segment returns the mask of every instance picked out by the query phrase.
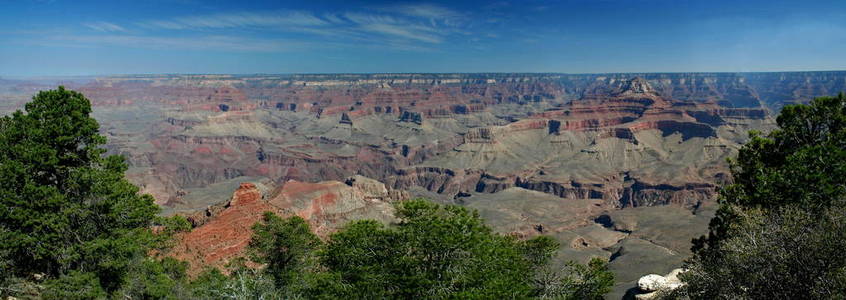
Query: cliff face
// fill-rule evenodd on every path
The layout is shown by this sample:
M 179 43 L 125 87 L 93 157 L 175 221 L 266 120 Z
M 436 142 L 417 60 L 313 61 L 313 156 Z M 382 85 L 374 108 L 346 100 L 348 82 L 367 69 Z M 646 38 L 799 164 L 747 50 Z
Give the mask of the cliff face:
M 178 236 L 176 245 L 168 254 L 174 257 L 189 262 L 191 267 L 191 273 L 196 274 L 205 267 L 222 268 L 233 258 L 242 256 L 252 236 L 252 226 L 261 220 L 263 213 L 267 211 L 278 213 L 282 211 L 262 200 L 262 194 L 253 183 L 242 183 L 240 187 L 235 191 L 233 196 L 221 211 L 210 213 L 205 223 L 188 232 Z

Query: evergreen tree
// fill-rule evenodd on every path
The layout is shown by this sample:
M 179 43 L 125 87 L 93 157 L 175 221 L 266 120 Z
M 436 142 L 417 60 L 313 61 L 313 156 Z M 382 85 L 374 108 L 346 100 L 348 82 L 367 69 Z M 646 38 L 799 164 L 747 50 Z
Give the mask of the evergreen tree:
M 61 88 L 40 92 L 25 107 L 25 111 L 17 111 L 0 119 L 0 241 L 0 254 L 4 254 L 3 271 L 4 275 L 28 278 L 34 273 L 58 280 L 53 284 L 66 289 L 68 284 L 83 284 L 92 288 L 84 290 L 94 294 L 116 290 L 123 281 L 126 271 L 134 257 L 144 254 L 156 241 L 149 228 L 159 212 L 150 195 L 138 195 L 139 189 L 127 181 L 123 176 L 127 166 L 121 156 L 104 156 L 105 138 L 98 133 L 98 123 L 91 116 L 91 104 L 82 94 Z
M 777 118 L 778 128 L 766 136 L 753 132 L 751 139 L 739 152 L 738 157 L 732 164 L 733 183 L 725 187 L 720 193 L 720 207 L 709 227 L 710 235 L 694 240 L 694 256 L 686 265 L 691 270 L 681 276 L 688 285 L 671 296 L 699 299 L 730 298 L 790 299 L 795 298 L 825 299 L 846 297 L 846 260 L 838 251 L 846 246 L 846 168 L 846 98 L 842 93 L 836 97 L 823 97 L 815 99 L 808 105 L 790 105 L 785 107 Z
M 256 232 L 251 243 L 255 260 L 267 265 L 265 270 L 276 279 L 276 286 L 284 297 L 369 299 L 376 298 L 468 298 L 472 299 L 546 297 L 570 299 L 594 299 L 607 292 L 613 282 L 613 277 L 602 260 L 591 261 L 590 266 L 571 264 L 569 272 L 553 272 L 545 278 L 555 278 L 542 284 L 538 279 L 559 244 L 550 238 L 543 236 L 523 241 L 495 233 L 483 223 L 477 212 L 455 205 L 442 206 L 425 200 L 411 200 L 397 203 L 397 214 L 401 221 L 393 226 L 386 226 L 374 220 L 353 221 L 334 234 L 323 244 L 311 233 L 306 222 L 298 217 L 282 219 L 267 213 L 263 222 L 254 227 Z
M 765 137 L 758 132 L 751 132 L 751 140 L 740 149 L 737 159 L 731 162 L 732 167 L 733 183 L 723 188 L 719 199 L 721 206 L 716 217 L 711 222 L 709 236 L 696 241 L 694 249 L 697 253 L 707 247 L 717 248 L 721 240 L 729 237 L 729 227 L 735 222 L 737 209 L 752 208 L 770 210 L 788 206 L 819 212 L 834 206 L 844 206 L 846 190 L 846 98 L 842 92 L 836 97 L 823 97 L 815 99 L 808 105 L 786 105 L 777 118 L 778 128 Z

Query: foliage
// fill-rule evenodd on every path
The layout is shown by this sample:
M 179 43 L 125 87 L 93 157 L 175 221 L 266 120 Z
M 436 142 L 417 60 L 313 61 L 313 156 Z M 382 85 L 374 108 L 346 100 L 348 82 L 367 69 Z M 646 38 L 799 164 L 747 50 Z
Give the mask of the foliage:
M 150 195 L 139 195 L 139 189 L 123 178 L 127 167 L 121 156 L 105 156 L 105 138 L 98 133 L 99 125 L 91 116 L 91 104 L 82 94 L 59 87 L 55 90 L 39 92 L 25 107 L 25 111 L 17 111 L 0 119 L 0 224 L 0 265 L 4 287 L 15 285 L 10 282 L 44 277 L 43 298 L 86 298 L 99 297 L 117 291 L 129 279 L 139 279 L 138 268 L 145 272 L 158 271 L 150 259 L 144 258 L 150 249 L 158 246 L 177 230 L 184 230 L 184 222 L 156 217 L 159 210 Z M 169 223 L 164 235 L 154 235 L 150 227 L 158 223 Z M 18 292 L 12 289 L 3 288 L 0 296 Z
M 546 299 L 603 299 L 604 295 L 609 292 L 614 283 L 614 275 L 608 268 L 606 261 L 598 258 L 592 258 L 587 265 L 579 264 L 571 261 L 566 263 L 565 268 L 559 271 L 554 271 L 547 268 L 535 274 L 535 284 L 538 289 L 538 297 Z
M 309 225 L 305 220 L 298 216 L 283 219 L 267 211 L 262 222 L 255 224 L 253 228 L 254 234 L 250 244 L 251 257 L 254 262 L 266 264 L 266 274 L 272 278 L 280 293 L 287 298 L 304 297 L 313 298 L 326 294 L 331 294 L 339 288 L 337 276 L 322 271 L 314 253 L 324 244 L 311 230 Z M 245 281 L 262 279 L 257 275 L 250 276 L 245 270 L 238 274 L 238 280 Z
M 542 268 L 548 263 L 560 246 L 559 242 L 548 236 L 537 236 L 537 237 L 523 241 L 518 244 L 521 255 L 528 260 L 530 266 L 536 270 Z
M 842 297 L 845 284 L 846 261 L 836 251 L 844 246 L 844 210 L 846 202 L 846 97 L 840 96 L 817 98 L 808 105 L 791 105 L 784 108 L 777 119 L 778 129 L 765 136 L 752 132 L 752 138 L 740 151 L 736 160 L 732 162 L 733 183 L 721 191 L 720 208 L 709 226 L 709 236 L 694 240 L 694 258 L 687 263 L 691 271 L 681 276 L 688 285 L 677 293 L 686 297 L 700 299 L 723 298 L 821 298 Z
M 185 299 L 190 295 L 188 279 L 186 273 L 187 263 L 169 257 L 159 260 L 148 257 L 137 257 L 129 269 L 125 282 L 115 294 L 124 299 Z
M 397 206 L 397 214 L 401 221 L 390 228 L 374 220 L 355 221 L 330 236 L 325 245 L 311 233 L 306 222 L 298 217 L 282 219 L 271 214 L 265 215 L 264 221 L 254 227 L 256 233 L 251 244 L 254 260 L 267 265 L 266 271 L 272 276 L 279 296 L 313 298 L 520 298 L 542 296 L 542 290 L 534 279 L 547 263 L 559 245 L 547 236 L 523 241 L 494 233 L 483 222 L 476 212 L 457 206 L 443 206 L 424 200 L 401 201 Z M 561 292 L 570 292 L 574 297 L 594 295 L 588 289 L 600 294 L 608 291 L 613 279 L 602 261 L 594 261 L 589 267 L 573 265 L 575 271 L 560 279 Z M 259 275 L 239 274 L 238 280 L 250 282 L 260 279 Z
M 321 261 L 332 272 L 339 274 L 344 283 L 351 285 L 351 296 L 363 298 L 451 298 L 502 298 L 525 297 L 533 292 L 530 280 L 532 267 L 529 261 L 521 255 L 520 243 L 516 239 L 495 234 L 483 224 L 477 213 L 458 206 L 442 206 L 423 200 L 400 202 L 397 212 L 402 221 L 395 227 L 387 228 L 375 221 L 359 221 L 351 223 L 343 230 L 333 235 L 324 250 L 320 253 Z
M 724 233 L 733 222 L 735 207 L 771 209 L 786 206 L 797 206 L 807 210 L 820 211 L 834 205 L 844 206 L 846 171 L 846 97 L 842 93 L 836 97 L 823 97 L 815 99 L 808 105 L 787 105 L 777 118 L 778 128 L 765 137 L 757 132 L 752 132 L 750 141 L 740 149 L 737 159 L 732 162 L 733 183 L 722 190 L 720 200 L 722 206 L 712 223 L 709 238 L 698 241 L 697 249 L 707 246 L 717 246 L 720 240 L 727 237 Z
M 233 271 L 231 275 L 227 277 L 216 270 L 212 270 L 205 272 L 192 283 L 192 290 L 195 297 L 202 299 L 271 299 L 294 298 L 296 297 L 283 297 L 284 293 L 276 285 L 273 277 L 265 272 L 258 270 L 244 267 Z
M 309 254 L 320 246 L 323 242 L 311 231 L 307 222 L 300 217 L 296 216 L 285 219 L 279 217 L 267 211 L 263 218 L 263 223 L 258 223 L 253 227 L 254 235 L 250 244 L 253 260 L 257 262 L 267 264 L 267 270 L 276 280 L 277 284 L 285 286 L 314 264 Z
M 846 297 L 846 280 L 843 276 L 846 269 L 846 258 L 841 253 L 846 244 L 846 210 L 838 208 L 819 213 L 793 207 L 787 207 L 775 212 L 765 212 L 759 209 L 744 210 L 730 237 L 720 244 L 720 255 L 702 256 L 689 266 L 690 270 L 682 275 L 682 279 L 689 284 L 681 291 L 696 299 L 736 298 L 753 299 L 829 299 Z
M 311 232 L 307 222 L 296 216 L 284 219 L 267 212 L 261 222 L 255 225 L 250 248 L 252 261 L 266 265 L 260 270 L 240 266 L 228 277 L 213 269 L 205 272 L 190 284 L 195 296 L 207 298 L 246 299 L 291 298 L 320 299 L 351 298 L 355 299 L 386 298 L 519 298 L 596 299 L 608 292 L 613 282 L 613 276 L 603 260 L 594 259 L 587 266 L 571 263 L 561 272 L 548 272 L 547 264 L 559 246 L 555 240 L 544 236 L 523 240 L 497 234 L 485 225 L 477 213 L 458 206 L 443 206 L 424 200 L 411 200 L 397 203 L 398 224 L 387 226 L 373 220 L 362 220 L 351 222 L 323 243 Z M 542 272 L 552 279 L 543 285 L 537 280 Z
M 563 299 L 603 299 L 603 296 L 610 291 L 614 283 L 614 274 L 608 269 L 607 262 L 598 258 L 593 258 L 586 266 L 571 262 L 567 264 L 569 271 L 562 279 Z
M 164 252 L 174 246 L 175 242 L 173 238 L 175 234 L 182 232 L 187 232 L 192 229 L 192 225 L 184 216 L 178 215 L 172 215 L 174 216 L 167 217 L 157 216 L 152 222 L 152 227 L 154 230 L 152 245 L 153 249 Z
M 191 281 L 189 288 L 195 297 L 203 299 L 213 299 L 222 298 L 220 291 L 224 288 L 229 278 L 225 275 L 215 268 L 207 268 Z
M 86 299 L 100 299 L 106 297 L 106 293 L 102 288 L 101 284 L 96 274 L 77 271 L 72 271 L 56 279 L 51 280 L 46 283 L 46 287 L 42 294 L 43 299 L 55 299 L 59 300 L 70 299 L 68 300 L 77 299 L 83 300 Z
M 397 203 L 397 214 L 401 221 L 389 227 L 373 220 L 362 220 L 351 222 L 323 243 L 311 232 L 307 222 L 296 216 L 283 219 L 267 212 L 262 221 L 254 226 L 254 235 L 250 245 L 253 260 L 266 266 L 261 272 L 242 267 L 228 278 L 214 271 L 206 271 L 192 284 L 196 294 L 201 286 L 208 296 L 219 298 L 244 299 L 244 297 L 328 299 L 345 298 L 521 298 L 537 297 L 575 299 L 596 297 L 607 292 L 613 283 L 613 277 L 602 260 L 594 260 L 587 266 L 572 263 L 562 274 L 555 273 L 556 294 L 548 293 L 536 279 L 541 272 L 548 272 L 546 266 L 559 245 L 555 240 L 544 236 L 523 240 L 497 234 L 485 225 L 477 213 L 458 206 L 443 206 L 424 200 L 412 200 Z

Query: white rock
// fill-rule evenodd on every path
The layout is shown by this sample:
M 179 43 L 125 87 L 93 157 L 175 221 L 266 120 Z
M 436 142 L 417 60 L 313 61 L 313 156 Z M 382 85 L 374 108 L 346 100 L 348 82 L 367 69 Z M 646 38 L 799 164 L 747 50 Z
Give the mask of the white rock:
M 667 279 L 663 276 L 655 274 L 652 274 L 641 277 L 638 281 L 638 288 L 642 291 L 646 292 L 650 292 L 657 291 L 664 288 L 668 284 Z
M 650 300 L 654 299 L 657 296 L 658 292 L 649 292 L 651 293 L 641 294 L 636 295 L 633 297 L 637 300 Z
M 635 299 L 640 300 L 649 300 L 655 298 L 659 292 L 657 291 L 669 291 L 674 290 L 682 286 L 683 284 L 677 276 L 687 270 L 682 269 L 675 269 L 665 276 L 654 274 L 647 275 L 642 277 L 638 280 L 638 287 L 644 294 L 635 295 Z
M 667 285 L 663 288 L 670 290 L 674 290 L 682 286 L 683 284 L 681 280 L 680 280 L 678 276 L 682 273 L 686 271 L 687 270 L 682 269 L 678 268 L 680 269 L 675 269 L 665 276 L 666 281 L 667 279 Z
M 687 270 L 685 270 L 681 268 L 680 268 L 672 270 L 668 275 L 664 276 L 670 281 L 679 281 L 680 283 L 680 279 L 678 277 L 678 275 L 686 271 Z

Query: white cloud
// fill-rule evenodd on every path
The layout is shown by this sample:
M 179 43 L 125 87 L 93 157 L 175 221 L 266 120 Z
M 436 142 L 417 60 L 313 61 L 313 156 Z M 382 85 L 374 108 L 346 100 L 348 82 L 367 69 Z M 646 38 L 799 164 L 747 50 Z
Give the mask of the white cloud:
M 350 12 L 343 15 L 346 19 L 358 24 L 397 24 L 401 22 L 392 16 L 378 14 L 368 14 L 362 13 Z
M 475 34 L 463 19 L 462 14 L 447 8 L 430 4 L 409 4 L 376 8 L 376 13 L 364 11 L 315 13 L 302 11 L 240 12 L 187 16 L 149 20 L 133 23 L 139 30 L 128 30 L 114 23 L 100 22 L 83 24 L 91 29 L 116 34 L 107 36 L 91 36 L 77 35 L 68 37 L 63 41 L 84 42 L 132 47 L 176 47 L 186 49 L 217 49 L 239 51 L 276 51 L 289 48 L 291 42 L 317 47 L 338 46 L 371 46 L 410 51 L 431 50 L 431 46 L 440 45 L 459 35 L 467 36 Z M 249 39 L 245 38 L 235 39 L 233 34 L 224 29 L 236 29 L 256 38 Z M 197 38 L 197 33 L 212 32 L 223 34 L 210 38 Z M 269 32 L 271 36 L 286 38 L 285 43 L 275 38 L 266 37 Z M 146 28 L 147 35 L 132 35 L 128 34 L 144 32 Z
M 345 21 L 335 14 L 325 14 L 324 13 L 323 18 L 327 20 L 331 23 L 336 24 L 341 24 L 345 23 Z
M 344 17 L 357 25 L 358 30 L 390 36 L 396 38 L 400 38 L 418 41 L 428 43 L 442 43 L 445 37 L 455 32 L 448 28 L 439 28 L 427 23 L 423 23 L 393 16 L 377 14 L 345 13 Z
M 63 43 L 67 46 L 91 47 L 96 46 L 113 46 L 152 49 L 176 49 L 191 50 L 224 51 L 269 52 L 286 51 L 306 47 L 307 43 L 302 42 L 276 39 L 256 39 L 217 35 L 213 36 L 193 37 L 164 37 L 129 35 L 59 35 L 46 38 L 45 41 L 52 44 Z
M 433 34 L 422 33 L 419 29 L 412 26 L 403 26 L 379 23 L 375 23 L 373 24 L 365 24 L 360 27 L 364 30 L 388 35 L 430 43 L 440 43 L 443 41 L 441 37 Z
M 127 30 L 121 26 L 112 23 L 106 22 L 91 22 L 93 23 L 88 23 L 82 24 L 85 26 L 91 29 L 102 32 L 124 32 Z
M 217 29 L 228 28 L 261 27 L 298 26 L 321 26 L 330 25 L 330 23 L 310 13 L 295 11 L 282 11 L 284 12 L 264 13 L 245 12 L 235 13 L 181 17 L 165 20 L 158 20 L 143 22 L 140 24 L 147 27 L 173 30 L 194 29 Z
M 408 16 L 432 19 L 445 19 L 462 16 L 461 14 L 455 11 L 441 6 L 430 4 L 407 4 L 403 5 L 396 5 L 383 8 L 383 10 Z
M 436 5 L 401 5 L 385 8 L 381 14 L 350 12 L 342 14 L 329 13 L 318 16 L 309 12 L 293 11 L 284 11 L 269 13 L 243 12 L 222 14 L 191 16 L 141 22 L 142 26 L 155 29 L 176 30 L 197 30 L 235 28 L 244 28 L 261 30 L 266 29 L 281 31 L 312 33 L 325 36 L 360 38 L 365 35 L 377 34 L 382 36 L 432 44 L 442 43 L 447 35 L 457 33 L 449 19 L 460 14 Z

